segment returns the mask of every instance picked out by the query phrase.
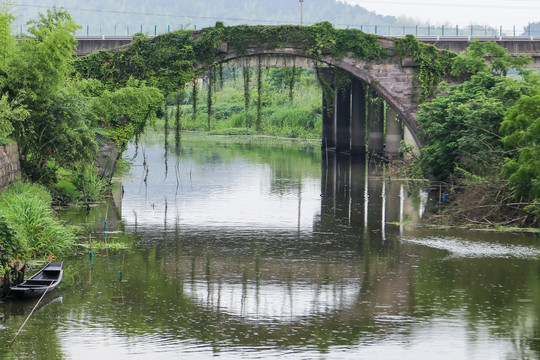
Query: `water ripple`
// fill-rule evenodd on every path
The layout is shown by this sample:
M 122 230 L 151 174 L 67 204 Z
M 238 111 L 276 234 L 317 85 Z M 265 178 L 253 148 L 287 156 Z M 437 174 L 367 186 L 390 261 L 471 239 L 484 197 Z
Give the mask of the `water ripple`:
M 530 246 L 507 244 L 490 243 L 483 241 L 471 241 L 450 237 L 432 237 L 423 239 L 413 238 L 404 238 L 402 241 L 446 251 L 451 253 L 452 257 L 479 258 L 485 257 L 492 258 L 540 258 L 540 249 Z

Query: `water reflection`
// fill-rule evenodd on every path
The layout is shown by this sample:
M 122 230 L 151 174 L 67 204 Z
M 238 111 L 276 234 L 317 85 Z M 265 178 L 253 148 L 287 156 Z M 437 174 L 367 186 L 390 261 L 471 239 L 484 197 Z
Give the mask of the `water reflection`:
M 427 194 L 410 184 L 387 179 L 381 170 L 333 153 L 328 158 L 313 150 L 195 142 L 184 142 L 181 153 L 168 153 L 168 175 L 161 143 L 146 142 L 138 153 L 133 147 L 127 152 L 136 164 L 114 193 L 114 201 L 81 213 L 67 212 L 63 217 L 86 224 L 94 241 L 126 244 L 126 250 L 97 251 L 91 264 L 86 251 L 68 262 L 62 287 L 62 303 L 51 305 L 36 313 L 18 341 L 16 351 L 30 359 L 38 350 L 52 358 L 96 359 L 120 358 L 223 357 L 356 358 L 535 358 L 540 356 L 540 248 L 535 239 L 517 235 L 421 230 L 410 224 L 425 211 Z M 7 316 L 1 326 L 0 341 L 6 343 L 20 325 L 20 318 Z M 1 303 L 0 312 L 14 312 Z M 43 332 L 53 339 L 48 343 L 43 340 Z M 14 358 L 6 352 L 0 358 Z

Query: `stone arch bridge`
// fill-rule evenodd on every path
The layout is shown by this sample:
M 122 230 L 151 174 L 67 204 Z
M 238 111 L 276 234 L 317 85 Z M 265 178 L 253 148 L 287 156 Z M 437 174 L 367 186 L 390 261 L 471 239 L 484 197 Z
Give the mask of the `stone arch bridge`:
M 366 60 L 360 59 L 351 54 L 339 56 L 329 53 L 318 57 L 317 64 L 323 64 L 321 71 L 322 77 L 328 84 L 334 84 L 334 69 L 339 69 L 348 74 L 350 81 L 344 86 L 337 87 L 334 99 L 327 99 L 323 92 L 322 146 L 341 152 L 349 152 L 353 154 L 362 154 L 367 150 L 371 153 L 385 155 L 390 158 L 399 156 L 399 147 L 402 139 L 419 148 L 423 146 L 418 136 L 418 126 L 414 118 L 419 108 L 417 100 L 419 91 L 414 80 L 417 65 L 410 59 L 401 59 L 396 55 L 376 60 Z M 240 51 L 224 41 L 217 48 L 218 56 L 210 63 L 202 63 L 197 65 L 196 71 L 222 63 L 238 66 L 288 67 L 286 66 L 311 67 L 315 65 L 315 59 L 304 50 L 302 44 L 263 49 L 257 44 L 248 45 Z M 115 50 L 129 45 L 133 37 L 79 37 L 78 54 L 83 55 L 105 48 Z M 394 38 L 378 36 L 378 40 L 382 48 L 391 52 L 393 48 Z M 201 31 L 194 31 L 191 36 L 196 39 L 202 35 Z M 366 101 L 367 98 L 378 98 L 385 101 Z M 453 49 L 450 44 L 441 47 Z M 461 41 L 459 48 L 464 48 Z

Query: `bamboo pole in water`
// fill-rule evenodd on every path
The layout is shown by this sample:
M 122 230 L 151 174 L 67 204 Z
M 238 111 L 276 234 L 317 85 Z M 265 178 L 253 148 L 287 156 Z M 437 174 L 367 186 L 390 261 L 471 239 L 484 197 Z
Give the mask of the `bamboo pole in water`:
M 15 341 L 19 334 L 22 330 L 32 315 L 35 311 L 37 307 L 40 303 L 41 301 L 47 293 L 47 292 L 49 288 L 46 288 L 45 292 L 43 294 L 35 305 L 34 307 L 22 325 L 17 332 L 12 340 L 9 344 L 10 350 L 12 347 L 12 345 Z

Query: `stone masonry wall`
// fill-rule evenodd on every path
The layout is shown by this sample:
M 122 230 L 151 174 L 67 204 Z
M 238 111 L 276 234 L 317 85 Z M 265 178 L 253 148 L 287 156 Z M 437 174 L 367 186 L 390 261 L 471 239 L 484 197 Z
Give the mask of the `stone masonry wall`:
M 0 192 L 16 180 L 21 178 L 21 171 L 19 158 L 18 147 L 16 143 L 13 143 L 8 145 L 0 146 Z

